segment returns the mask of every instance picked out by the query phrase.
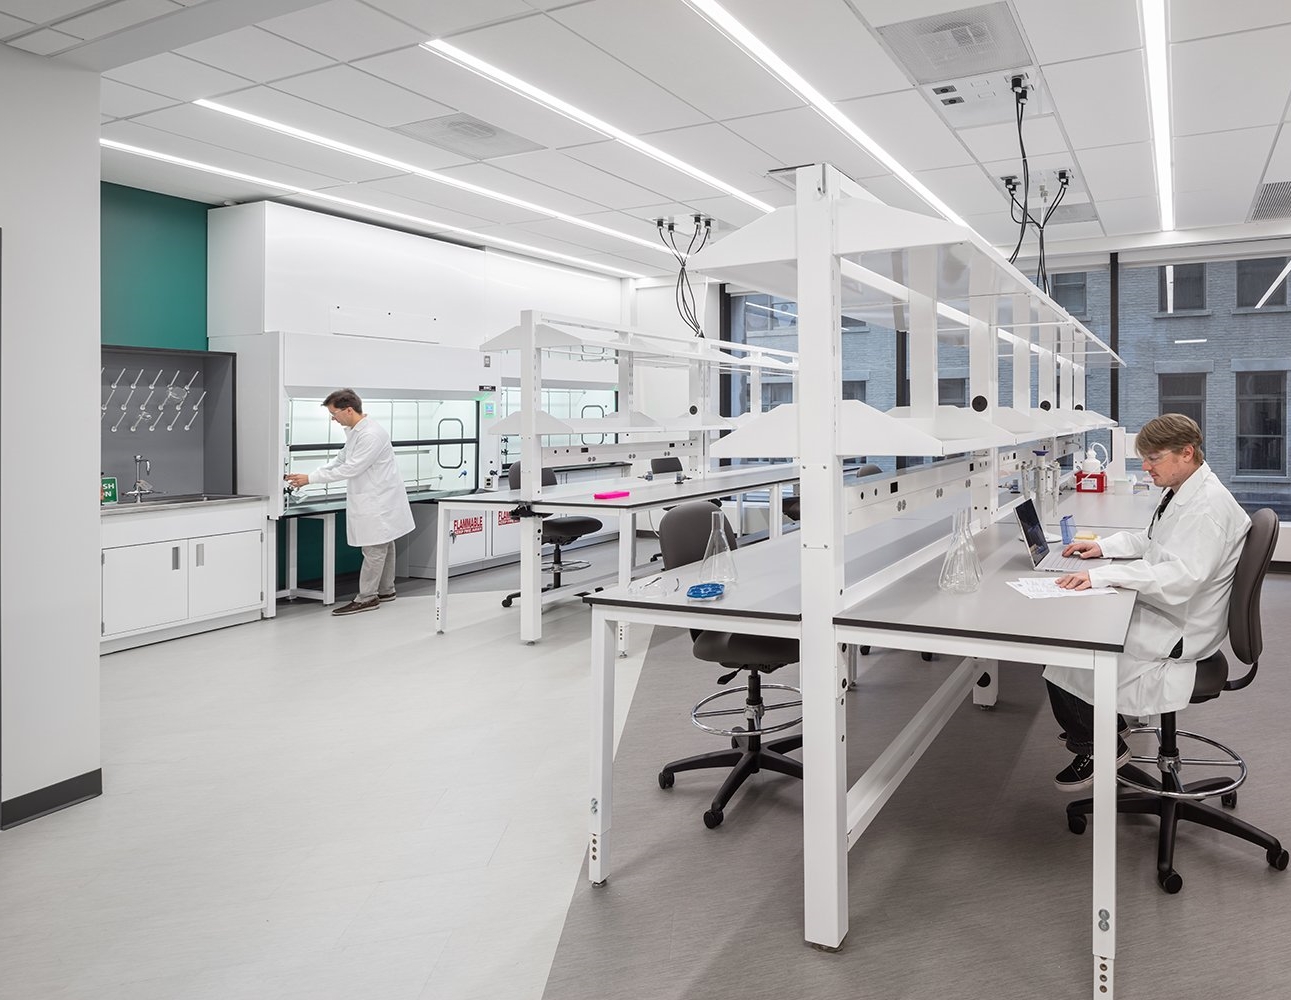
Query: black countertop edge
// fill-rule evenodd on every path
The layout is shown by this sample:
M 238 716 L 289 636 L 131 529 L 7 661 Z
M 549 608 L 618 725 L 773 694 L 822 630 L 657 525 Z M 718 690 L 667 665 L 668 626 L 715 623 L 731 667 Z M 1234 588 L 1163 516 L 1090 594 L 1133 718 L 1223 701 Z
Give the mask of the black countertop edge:
M 992 641 L 1015 642 L 1024 645 L 1042 645 L 1067 647 L 1120 653 L 1124 651 L 1123 644 L 1094 643 L 1073 639 L 1045 638 L 976 630 L 933 627 L 923 627 L 893 622 L 836 616 L 833 620 L 834 626 L 866 628 L 931 635 L 948 635 Z

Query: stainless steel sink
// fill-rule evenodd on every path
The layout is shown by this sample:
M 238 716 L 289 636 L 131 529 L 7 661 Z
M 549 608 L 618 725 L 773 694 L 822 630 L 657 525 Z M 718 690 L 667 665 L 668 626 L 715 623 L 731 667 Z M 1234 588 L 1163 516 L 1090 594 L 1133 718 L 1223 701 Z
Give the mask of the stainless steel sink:
M 186 494 L 168 494 L 157 493 L 144 495 L 143 504 L 148 505 L 157 505 L 204 502 L 238 499 L 240 495 L 232 494 L 198 493 Z

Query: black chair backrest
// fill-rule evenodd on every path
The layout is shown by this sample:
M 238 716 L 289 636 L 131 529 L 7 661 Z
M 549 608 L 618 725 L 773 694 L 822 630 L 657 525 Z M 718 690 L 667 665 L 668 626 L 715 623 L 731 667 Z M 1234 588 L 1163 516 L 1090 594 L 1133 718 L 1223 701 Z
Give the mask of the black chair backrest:
M 882 469 L 877 464 L 868 463 L 858 467 L 856 475 L 859 477 L 863 477 L 881 473 Z
M 720 513 L 710 502 L 698 501 L 677 506 L 668 511 L 660 521 L 658 532 L 663 564 L 665 569 L 671 569 L 701 560 L 704 556 L 708 540 L 711 533 L 713 514 Z M 737 539 L 733 530 L 723 514 L 722 521 L 730 547 L 734 549 L 737 545 Z
M 679 457 L 673 456 L 658 458 L 652 458 L 650 461 L 650 470 L 652 474 L 683 472 L 683 466 Z
M 1229 641 L 1235 655 L 1244 663 L 1250 665 L 1257 662 L 1263 649 L 1260 607 L 1262 586 L 1277 540 L 1279 528 L 1278 516 L 1270 509 L 1264 507 L 1251 515 L 1251 523 L 1235 572 L 1228 612 Z
M 512 463 L 508 470 L 508 483 L 510 489 L 516 489 L 520 488 L 521 482 L 521 466 L 519 460 Z M 542 471 L 542 486 L 552 486 L 557 485 L 556 476 L 552 470 L 545 468 Z

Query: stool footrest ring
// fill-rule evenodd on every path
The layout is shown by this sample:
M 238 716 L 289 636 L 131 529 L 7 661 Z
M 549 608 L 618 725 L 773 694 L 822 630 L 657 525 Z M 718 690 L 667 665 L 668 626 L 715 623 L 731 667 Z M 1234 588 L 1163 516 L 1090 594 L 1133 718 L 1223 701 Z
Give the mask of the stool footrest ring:
M 1239 767 L 1239 773 L 1232 781 L 1223 786 L 1198 792 L 1175 791 L 1147 786 L 1119 774 L 1117 778 L 1118 784 L 1143 794 L 1172 799 L 1198 801 L 1232 793 L 1244 783 L 1248 775 L 1248 770 L 1244 760 L 1232 749 L 1203 735 L 1179 730 L 1176 734 L 1176 740 L 1191 739 L 1215 748 L 1227 757 L 1223 760 L 1203 760 L 1192 758 L 1180 758 L 1180 766 L 1189 764 L 1222 767 Z M 1132 733 L 1151 732 L 1159 734 L 1159 730 L 1152 727 L 1133 728 Z M 1138 763 L 1156 763 L 1156 758 L 1134 758 Z
M 801 717 L 772 726 L 758 726 L 748 729 L 722 729 L 702 723 L 699 718 L 720 714 L 736 714 L 746 718 L 744 709 L 720 710 L 706 713 L 701 710 L 706 706 L 719 699 L 747 695 L 744 689 L 724 689 L 702 699 L 695 705 L 691 712 L 692 723 L 698 728 L 713 735 L 746 737 L 752 735 L 763 736 L 784 731 L 801 723 Z M 785 684 L 763 682 L 760 688 L 791 692 L 801 695 L 800 688 Z M 764 713 L 780 709 L 794 708 L 801 705 L 801 701 L 792 701 L 763 706 Z

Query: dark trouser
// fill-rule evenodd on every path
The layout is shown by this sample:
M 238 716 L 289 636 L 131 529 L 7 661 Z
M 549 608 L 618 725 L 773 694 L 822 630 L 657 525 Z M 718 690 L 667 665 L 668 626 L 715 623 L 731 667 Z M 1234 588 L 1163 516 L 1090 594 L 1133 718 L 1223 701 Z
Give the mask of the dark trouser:
M 1074 754 L 1093 755 L 1094 729 L 1094 714 L 1092 705 L 1046 680 L 1049 697 L 1054 716 L 1067 735 L 1066 747 Z M 1118 714 L 1117 719 L 1118 731 L 1126 726 L 1124 718 Z

